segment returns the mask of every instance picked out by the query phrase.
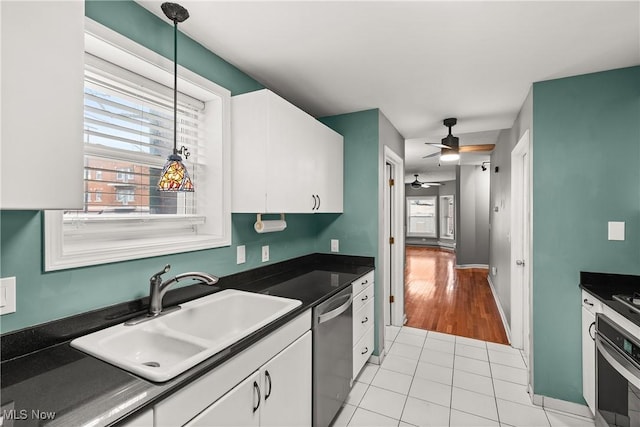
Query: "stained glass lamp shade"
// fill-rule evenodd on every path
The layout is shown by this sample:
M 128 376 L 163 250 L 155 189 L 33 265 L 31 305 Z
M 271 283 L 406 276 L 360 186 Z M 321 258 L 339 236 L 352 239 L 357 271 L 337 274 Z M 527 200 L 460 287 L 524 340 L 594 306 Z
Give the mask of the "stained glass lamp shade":
M 182 158 L 179 154 L 184 153 L 187 158 L 189 154 L 185 147 L 181 147 L 179 151 L 177 148 L 177 31 L 178 23 L 186 20 L 189 16 L 188 11 L 177 3 L 162 3 L 161 7 L 166 16 L 174 22 L 174 139 L 173 154 L 169 155 L 168 159 L 163 168 L 162 173 L 157 187 L 159 191 L 170 191 L 193 192 L 194 187 L 186 168 L 182 162 Z
M 193 192 L 194 190 L 193 184 L 187 170 L 182 162 L 182 158 L 177 153 L 169 156 L 167 163 L 164 165 L 161 177 L 158 183 L 158 189 L 161 191 L 174 191 Z

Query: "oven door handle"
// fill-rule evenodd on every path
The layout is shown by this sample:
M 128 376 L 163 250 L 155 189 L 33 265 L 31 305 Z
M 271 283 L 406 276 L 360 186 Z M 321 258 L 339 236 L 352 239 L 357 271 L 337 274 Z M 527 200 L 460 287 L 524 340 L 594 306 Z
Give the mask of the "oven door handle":
M 597 350 L 612 367 L 630 383 L 640 390 L 640 371 L 628 360 L 623 356 L 610 344 L 597 335 L 596 344 Z
M 347 298 L 346 302 L 342 304 L 338 307 L 326 313 L 317 316 L 317 324 L 321 324 L 341 315 L 343 313 L 351 306 L 353 298 L 352 294 L 349 294 L 344 296 L 348 297 Z

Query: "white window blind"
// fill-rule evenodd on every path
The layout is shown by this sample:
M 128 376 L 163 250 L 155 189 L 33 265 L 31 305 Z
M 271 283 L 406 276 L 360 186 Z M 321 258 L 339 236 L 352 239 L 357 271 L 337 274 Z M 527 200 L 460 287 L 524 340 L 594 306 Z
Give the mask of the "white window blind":
M 204 221 L 194 193 L 161 192 L 155 189 L 164 163 L 173 149 L 173 89 L 165 86 L 91 55 L 86 54 L 84 110 L 85 205 L 82 211 L 67 211 L 64 215 L 65 236 L 72 238 L 77 235 L 85 236 L 91 234 L 95 239 L 101 233 L 106 239 L 114 231 L 106 223 L 132 224 L 132 234 L 149 232 L 155 230 L 183 235 L 187 233 L 197 233 L 196 225 Z M 181 93 L 178 98 L 178 147 L 185 145 L 190 154 L 185 163 L 196 188 L 204 181 L 206 154 L 204 143 L 206 137 L 202 120 L 205 103 Z M 146 224 L 147 231 L 142 231 L 135 224 Z

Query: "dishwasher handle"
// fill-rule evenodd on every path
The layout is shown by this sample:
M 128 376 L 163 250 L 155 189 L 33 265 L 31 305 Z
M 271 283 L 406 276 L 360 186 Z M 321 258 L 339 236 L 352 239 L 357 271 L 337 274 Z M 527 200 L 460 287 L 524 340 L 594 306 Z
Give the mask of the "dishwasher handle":
M 321 324 L 333 319 L 337 317 L 346 311 L 350 307 L 352 303 L 353 297 L 351 293 L 348 294 L 341 297 L 342 299 L 346 299 L 346 301 L 336 308 L 326 313 L 321 314 L 317 316 L 317 324 Z

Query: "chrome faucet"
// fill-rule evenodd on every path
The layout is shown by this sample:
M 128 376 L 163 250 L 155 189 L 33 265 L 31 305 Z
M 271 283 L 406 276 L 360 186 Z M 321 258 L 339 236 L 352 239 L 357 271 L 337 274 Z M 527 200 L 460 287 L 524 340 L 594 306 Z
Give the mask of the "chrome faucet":
M 219 278 L 206 273 L 198 272 L 190 272 L 179 274 L 174 277 L 163 282 L 161 276 L 169 271 L 171 267 L 168 263 L 161 271 L 150 277 L 150 291 L 149 308 L 148 313 L 143 316 L 128 320 L 124 325 L 133 325 L 182 308 L 178 306 L 163 309 L 162 300 L 168 289 L 171 285 L 185 279 L 199 279 L 207 285 L 213 286 L 218 282 Z

